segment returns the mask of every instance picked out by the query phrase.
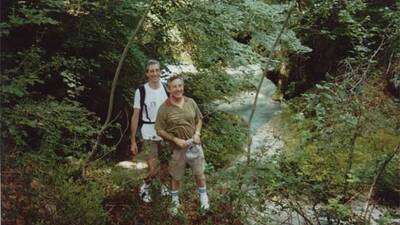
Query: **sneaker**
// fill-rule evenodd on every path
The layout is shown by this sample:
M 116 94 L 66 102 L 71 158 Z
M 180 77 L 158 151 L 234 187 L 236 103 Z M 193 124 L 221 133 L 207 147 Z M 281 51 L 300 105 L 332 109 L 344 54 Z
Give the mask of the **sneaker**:
M 180 212 L 181 214 L 180 209 L 180 204 L 178 203 L 172 203 L 172 205 L 170 209 L 169 210 L 169 211 L 172 216 L 177 216 Z
M 140 187 L 139 194 L 140 198 L 145 202 L 147 203 L 151 202 L 151 197 L 149 191 L 149 186 L 145 184 L 144 184 Z
M 166 185 L 162 184 L 161 187 L 161 196 L 169 196 L 170 194 L 170 193 Z
M 208 196 L 207 194 L 203 194 L 201 195 L 200 196 L 200 200 L 201 206 L 199 207 L 203 210 L 208 211 L 210 207 L 209 202 Z

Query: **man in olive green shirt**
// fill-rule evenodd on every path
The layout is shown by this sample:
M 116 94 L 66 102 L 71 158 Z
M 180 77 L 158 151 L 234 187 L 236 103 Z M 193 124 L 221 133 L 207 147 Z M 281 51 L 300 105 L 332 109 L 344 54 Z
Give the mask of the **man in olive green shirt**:
M 197 105 L 193 99 L 184 96 L 184 82 L 182 78 L 175 76 L 168 79 L 168 91 L 170 96 L 160 107 L 157 116 L 155 127 L 157 134 L 169 142 L 172 147 L 173 151 L 172 157 L 169 163 L 169 171 L 172 177 L 171 192 L 173 207 L 171 212 L 177 213 L 179 206 L 179 199 L 178 192 L 181 185 L 181 181 L 184 175 L 186 165 L 190 166 L 195 177 L 198 190 L 200 196 L 201 208 L 205 210 L 209 210 L 209 202 L 206 190 L 206 184 L 204 172 L 205 159 L 201 147 L 198 147 L 199 151 L 197 155 L 194 159 L 187 158 L 187 152 L 190 147 L 201 145 L 200 135 L 202 124 L 202 115 Z

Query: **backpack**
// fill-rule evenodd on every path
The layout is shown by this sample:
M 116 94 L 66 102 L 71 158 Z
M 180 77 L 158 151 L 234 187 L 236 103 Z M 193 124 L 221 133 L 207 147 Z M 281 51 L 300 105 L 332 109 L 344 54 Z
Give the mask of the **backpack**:
M 146 94 L 144 85 L 140 85 L 139 87 L 140 101 L 140 107 L 139 116 L 138 125 L 136 133 L 136 137 L 140 140 L 142 139 L 141 129 L 144 123 L 145 124 L 155 124 L 155 121 L 153 122 L 150 120 L 147 109 L 147 105 L 145 103 L 145 98 Z M 169 94 L 167 90 L 167 84 L 162 82 L 162 85 L 168 97 L 169 97 Z M 148 121 L 144 121 L 143 118 L 143 110 L 145 110 L 145 113 Z

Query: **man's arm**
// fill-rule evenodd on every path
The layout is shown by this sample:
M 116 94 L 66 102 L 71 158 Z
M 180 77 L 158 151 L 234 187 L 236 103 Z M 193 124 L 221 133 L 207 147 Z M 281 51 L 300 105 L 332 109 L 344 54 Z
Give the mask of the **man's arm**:
M 178 138 L 167 132 L 161 129 L 156 129 L 157 135 L 158 135 L 164 139 L 164 140 L 168 140 L 174 143 L 180 147 L 180 148 L 184 148 L 188 147 L 188 145 L 184 139 L 182 139 Z
M 196 128 L 195 131 L 193 138 L 194 142 L 198 144 L 202 143 L 201 142 L 200 135 L 201 135 L 202 121 L 203 116 L 197 104 L 194 100 L 192 100 L 195 107 L 195 114 L 197 122 L 195 128 Z
M 193 138 L 194 142 L 199 144 L 200 142 L 201 144 L 201 139 L 200 139 L 202 124 L 202 119 L 200 118 L 197 123 L 196 126 L 195 134 L 194 134 Z
M 164 139 L 164 140 L 168 140 L 172 142 L 175 142 L 175 136 L 174 136 L 171 134 L 167 132 L 162 129 L 158 129 L 156 130 L 157 134 L 158 135 Z
M 134 111 L 131 120 L 131 148 L 130 148 L 133 155 L 136 155 L 137 153 L 136 133 L 137 132 L 139 117 L 139 115 L 140 109 L 136 108 L 134 108 Z

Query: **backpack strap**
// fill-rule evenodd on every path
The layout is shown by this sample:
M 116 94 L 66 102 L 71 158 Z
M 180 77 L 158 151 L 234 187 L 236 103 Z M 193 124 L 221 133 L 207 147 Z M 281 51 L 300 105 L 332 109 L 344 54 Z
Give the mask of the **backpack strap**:
M 154 122 L 149 122 L 151 121 L 148 114 L 147 105 L 145 103 L 145 95 L 146 97 L 145 89 L 144 85 L 140 85 L 142 86 L 139 86 L 140 100 L 140 115 L 139 113 L 140 129 L 143 124 L 154 124 Z M 143 118 L 143 110 L 145 111 L 146 117 L 148 120 L 149 121 L 144 121 Z
M 137 89 L 139 89 L 140 99 L 140 103 L 139 116 L 138 120 L 137 135 L 138 136 L 140 137 L 141 135 L 141 129 L 143 125 L 143 121 L 142 117 L 143 113 L 143 108 L 145 97 L 145 90 L 143 85 L 142 85 Z

